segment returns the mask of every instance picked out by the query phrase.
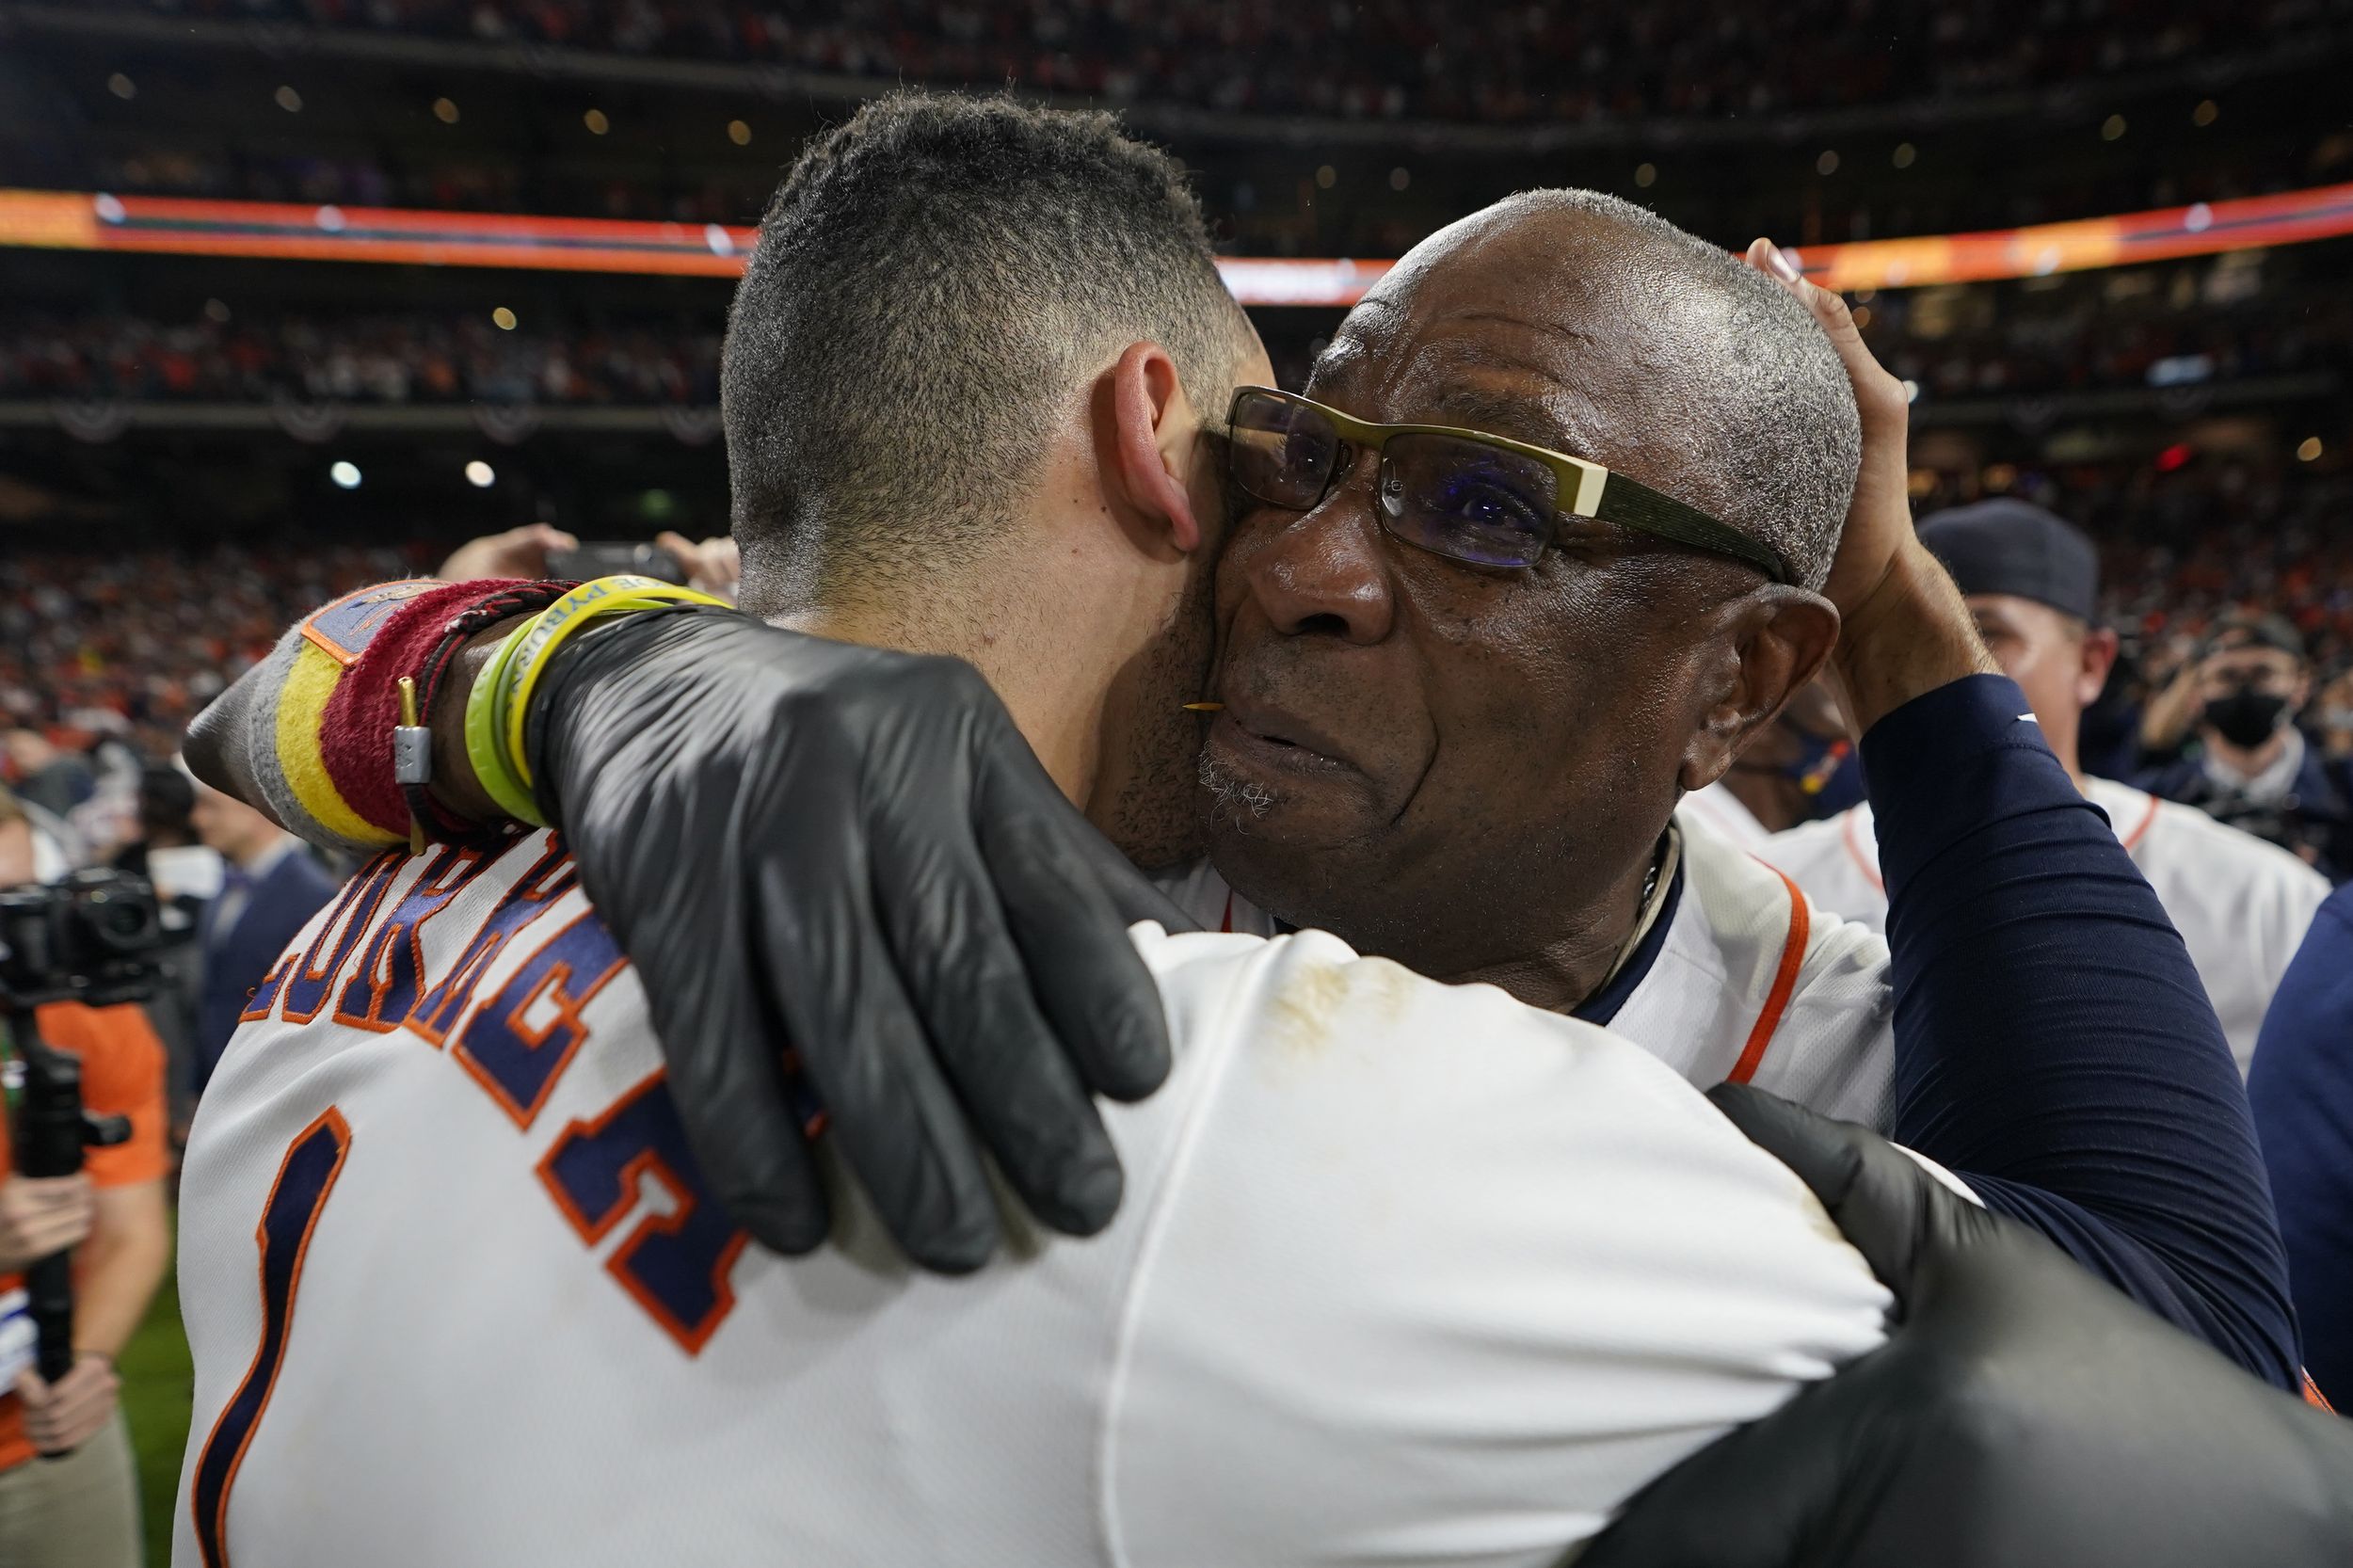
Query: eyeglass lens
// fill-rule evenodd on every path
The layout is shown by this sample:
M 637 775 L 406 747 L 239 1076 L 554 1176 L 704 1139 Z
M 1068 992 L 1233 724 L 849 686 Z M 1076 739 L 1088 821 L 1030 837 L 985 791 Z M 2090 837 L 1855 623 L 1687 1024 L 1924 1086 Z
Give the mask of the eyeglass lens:
M 1384 446 L 1375 499 L 1384 526 L 1402 541 L 1465 563 L 1498 567 L 1524 567 L 1538 559 L 1551 532 L 1559 484 L 1549 464 L 1500 447 L 1458 437 L 1406 433 L 1391 436 Z M 1232 477 L 1243 493 L 1271 505 L 1305 510 L 1321 500 L 1346 446 L 1328 418 L 1311 407 L 1261 393 L 1246 393 L 1236 403 L 1231 439 Z

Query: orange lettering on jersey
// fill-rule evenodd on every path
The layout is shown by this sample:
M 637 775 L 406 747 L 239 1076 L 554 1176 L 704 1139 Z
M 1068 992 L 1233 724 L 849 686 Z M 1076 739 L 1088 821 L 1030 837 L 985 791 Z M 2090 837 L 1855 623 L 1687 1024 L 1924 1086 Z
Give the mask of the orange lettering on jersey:
M 267 1017 L 278 999 L 286 978 L 291 971 L 300 951 L 299 947 L 290 947 L 264 975 L 248 998 L 248 1006 L 238 1015 L 240 1023 Z
M 347 886 L 335 908 L 303 955 L 300 967 L 284 984 L 283 1018 L 294 1023 L 308 1023 L 321 1010 L 352 950 L 366 932 L 392 884 L 408 861 L 398 851 L 388 851 L 367 863 Z
M 340 995 L 333 1021 L 376 1032 L 388 1032 L 402 1025 L 415 1005 L 424 984 L 423 926 L 444 909 L 493 861 L 476 849 L 456 846 L 441 849 L 370 939 L 354 974 Z
M 590 909 L 552 935 L 466 1022 L 452 1046 L 453 1055 L 520 1128 L 528 1128 L 589 1032 L 582 1011 L 628 962 L 600 917 Z
M 697 1354 L 734 1306 L 730 1272 L 749 1236 L 732 1224 L 708 1190 L 686 1146 L 685 1135 L 659 1069 L 595 1120 L 571 1122 L 537 1168 L 557 1207 L 586 1242 L 596 1244 L 643 1204 L 642 1181 L 651 1176 L 671 1198 L 667 1213 L 648 1213 L 628 1235 L 608 1261 L 607 1269 L 689 1355 Z
M 433 986 L 406 1021 L 407 1027 L 438 1048 L 474 998 L 475 987 L 507 943 L 577 884 L 577 872 L 567 851 L 552 840 L 546 851 L 489 911 L 460 954 L 449 975 Z

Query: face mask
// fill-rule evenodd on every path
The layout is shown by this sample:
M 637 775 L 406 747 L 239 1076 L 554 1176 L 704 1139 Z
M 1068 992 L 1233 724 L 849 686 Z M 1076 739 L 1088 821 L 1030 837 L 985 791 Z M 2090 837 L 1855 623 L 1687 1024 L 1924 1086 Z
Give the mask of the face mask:
M 2201 719 L 2231 744 L 2247 749 L 2260 745 L 2281 728 L 2287 716 L 2287 699 L 2282 696 L 2242 688 L 2205 704 Z
M 1827 776 L 1814 775 L 1819 781 L 1818 788 L 1812 788 L 1809 807 L 1810 820 L 1818 820 L 1836 815 L 1863 803 L 1865 798 L 1865 777 L 1859 752 L 1844 740 L 1834 744 L 1839 750 L 1838 760 Z M 1811 787 L 1807 779 L 1801 778 L 1801 786 Z
M 1788 763 L 1776 765 L 1735 762 L 1735 770 L 1782 776 L 1795 782 L 1806 800 L 1803 820 L 1814 821 L 1835 815 L 1864 801 L 1865 790 L 1859 753 L 1847 739 L 1823 737 L 1792 729 L 1800 744 L 1799 755 Z

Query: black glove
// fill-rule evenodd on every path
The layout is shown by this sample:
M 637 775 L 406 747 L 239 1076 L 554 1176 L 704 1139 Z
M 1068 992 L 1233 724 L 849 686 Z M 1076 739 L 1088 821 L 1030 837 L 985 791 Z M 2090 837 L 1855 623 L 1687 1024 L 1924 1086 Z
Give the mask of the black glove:
M 966 664 L 835 643 L 714 611 L 627 616 L 558 654 L 532 704 L 528 744 L 539 798 L 576 856 L 584 887 L 637 968 L 664 1052 L 672 1096 L 712 1190 L 758 1240 L 783 1252 L 810 1251 L 826 1238 L 829 1216 L 799 1112 L 812 1088 L 828 1129 L 885 1224 L 920 1265 L 950 1272 L 978 1268 L 997 1245 L 1000 1222 L 980 1155 L 984 1147 L 1031 1211 L 1053 1228 L 1084 1235 L 1107 1224 L 1119 1202 L 1123 1174 L 1090 1094 L 1138 1099 L 1160 1086 L 1171 1059 L 1157 987 L 1124 932 L 1132 919 L 1183 922 L 1064 798 L 985 682 Z M 806 1078 L 796 1094 L 787 1052 Z
M 2207 1568 L 2233 1563 L 2284 1568 L 2353 1564 L 2353 1427 L 2263 1384 L 2096 1280 L 2037 1234 L 1958 1199 L 1884 1139 L 1741 1086 L 1722 1085 L 1710 1095 L 1744 1133 L 1797 1171 L 1898 1300 L 1901 1321 L 1889 1344 L 1700 1452 L 1645 1489 L 1579 1560 L 1579 1568 Z

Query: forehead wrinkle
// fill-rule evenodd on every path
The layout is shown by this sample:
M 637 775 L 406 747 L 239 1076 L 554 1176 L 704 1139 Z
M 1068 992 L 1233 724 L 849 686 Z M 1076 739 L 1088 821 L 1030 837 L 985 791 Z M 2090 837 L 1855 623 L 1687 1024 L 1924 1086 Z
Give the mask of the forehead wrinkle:
M 1461 340 L 1440 340 L 1423 344 L 1379 381 L 1379 417 L 1396 422 L 1437 424 L 1473 428 L 1586 457 L 1614 422 L 1584 388 L 1545 368 Z M 1368 419 L 1375 415 L 1351 408 Z
M 1591 347 L 1600 341 L 1598 334 L 1566 322 L 1543 320 L 1516 315 L 1507 312 L 1482 311 L 1451 312 L 1444 320 L 1448 323 L 1466 323 L 1500 327 L 1518 333 L 1534 333 L 1565 340 L 1581 347 Z

